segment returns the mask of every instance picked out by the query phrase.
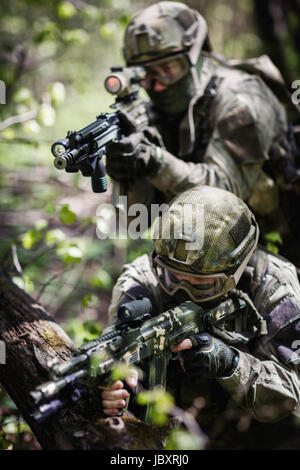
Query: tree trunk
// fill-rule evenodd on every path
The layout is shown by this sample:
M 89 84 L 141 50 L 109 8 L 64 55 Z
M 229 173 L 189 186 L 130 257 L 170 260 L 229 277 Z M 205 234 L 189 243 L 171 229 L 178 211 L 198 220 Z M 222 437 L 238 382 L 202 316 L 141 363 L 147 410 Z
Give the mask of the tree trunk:
M 71 408 L 61 411 L 42 424 L 37 424 L 31 416 L 32 404 L 29 393 L 38 385 L 48 380 L 48 361 L 55 358 L 62 362 L 72 357 L 76 352 L 76 348 L 70 339 L 48 314 L 40 304 L 15 285 L 0 268 L 0 340 L 5 344 L 6 356 L 6 364 L 0 364 L 0 382 L 12 399 L 37 438 L 43 449 L 58 449 L 62 450 L 89 449 L 162 449 L 165 431 L 153 427 L 142 422 L 133 417 L 115 418 L 104 419 L 99 408 L 100 398 L 100 391 L 95 390 L 90 397 L 82 400 Z
M 280 70 L 286 82 L 288 89 L 292 92 L 290 87 L 292 82 L 298 78 L 300 64 L 298 50 L 299 27 L 300 21 L 300 9 L 299 2 L 292 0 L 254 0 L 254 16 L 255 17 L 259 35 L 263 42 L 263 52 L 269 55 L 274 63 Z

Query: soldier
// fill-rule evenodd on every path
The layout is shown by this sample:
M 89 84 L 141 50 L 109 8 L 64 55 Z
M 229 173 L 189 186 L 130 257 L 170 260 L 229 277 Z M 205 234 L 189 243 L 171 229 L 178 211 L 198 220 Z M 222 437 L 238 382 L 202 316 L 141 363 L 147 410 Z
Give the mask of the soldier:
M 124 57 L 128 66 L 143 65 L 147 71 L 146 79 L 142 83 L 149 96 L 158 129 L 164 144 L 148 132 L 137 132 L 133 122 L 125 114 L 121 116 L 128 135 L 118 143 L 113 143 L 107 151 L 107 172 L 113 179 L 128 184 L 128 205 L 137 202 L 147 204 L 169 202 L 179 193 L 197 184 L 203 184 L 218 187 L 232 192 L 248 203 L 263 226 L 263 232 L 277 229 L 285 240 L 284 248 L 288 250 L 295 239 L 291 234 L 296 232 L 299 217 L 288 217 L 279 205 L 281 189 L 291 188 L 292 182 L 300 176 L 295 169 L 291 152 L 291 145 L 287 139 L 288 125 L 286 111 L 265 81 L 283 89 L 284 83 L 280 73 L 267 56 L 241 63 L 225 62 L 212 54 L 204 18 L 198 12 L 181 3 L 164 1 L 150 6 L 138 13 L 128 25 L 125 36 Z M 300 252 L 296 257 L 294 251 L 286 251 L 291 256 L 300 263 Z M 277 161 L 276 176 L 270 163 Z
M 223 330 L 218 329 L 195 335 L 176 346 L 172 352 L 182 351 L 180 360 L 171 361 L 168 372 L 167 384 L 178 405 L 184 408 L 192 406 L 195 399 L 200 397 L 205 404 L 198 415 L 198 420 L 211 439 L 218 445 L 248 448 L 273 444 L 291 430 L 300 398 L 299 378 L 300 310 L 300 288 L 295 268 L 292 264 L 257 247 L 259 229 L 254 217 L 244 202 L 232 193 L 217 188 L 198 186 L 186 191 L 177 197 L 166 212 L 161 216 L 152 254 L 142 256 L 125 266 L 114 288 L 109 314 L 113 323 L 119 306 L 141 295 L 151 300 L 154 312 L 158 314 L 187 300 L 199 303 L 208 308 L 229 296 L 239 296 L 246 300 L 248 307 L 244 316 L 229 321 Z M 102 392 L 102 403 L 106 416 L 116 415 L 128 394 L 121 381 L 116 381 L 112 388 Z M 137 379 L 134 373 L 128 382 L 132 386 L 136 385 Z M 249 432 L 239 433 L 240 428 L 245 431 L 249 427 Z M 267 435 L 272 440 L 266 445 Z

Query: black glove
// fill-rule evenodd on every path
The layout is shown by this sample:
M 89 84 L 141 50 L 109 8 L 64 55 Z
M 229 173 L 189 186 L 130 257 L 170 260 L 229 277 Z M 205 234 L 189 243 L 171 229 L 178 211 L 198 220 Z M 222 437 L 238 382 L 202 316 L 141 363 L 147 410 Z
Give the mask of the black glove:
M 204 333 L 197 334 L 189 338 L 193 344 L 192 349 L 180 353 L 181 362 L 183 362 L 183 367 L 186 372 L 192 375 L 211 378 L 222 377 L 226 377 L 231 375 L 237 367 L 239 356 L 237 351 L 228 346 L 220 340 L 210 335 L 209 333 L 203 332 Z
M 107 158 L 106 163 L 106 169 L 109 176 L 117 181 L 126 182 L 132 180 L 138 176 L 154 175 L 158 171 L 159 164 L 157 156 L 156 145 L 160 145 L 159 135 L 156 130 L 148 127 L 142 131 L 138 131 L 133 119 L 127 114 L 120 112 L 119 116 L 121 127 L 126 136 L 117 143 L 112 143 L 107 146 L 106 153 Z

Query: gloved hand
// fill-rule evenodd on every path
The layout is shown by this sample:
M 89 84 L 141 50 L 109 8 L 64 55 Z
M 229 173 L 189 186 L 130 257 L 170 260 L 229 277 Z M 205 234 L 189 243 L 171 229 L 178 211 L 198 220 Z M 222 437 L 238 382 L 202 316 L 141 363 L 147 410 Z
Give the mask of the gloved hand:
M 180 353 L 180 362 L 185 371 L 191 375 L 211 378 L 222 377 L 227 377 L 231 375 L 237 367 L 239 356 L 237 351 L 224 343 L 220 340 L 212 336 L 208 332 L 203 332 L 190 337 L 183 341 L 172 349 L 173 352 L 184 351 L 185 352 Z
M 142 176 L 153 175 L 157 172 L 159 165 L 156 146 L 162 143 L 159 135 L 154 128 L 147 127 L 142 131 L 138 131 L 134 119 L 128 114 L 120 112 L 119 116 L 121 127 L 126 136 L 117 143 L 112 143 L 107 146 L 106 155 L 106 169 L 109 176 L 117 181 L 126 182 L 132 180 L 137 176 Z

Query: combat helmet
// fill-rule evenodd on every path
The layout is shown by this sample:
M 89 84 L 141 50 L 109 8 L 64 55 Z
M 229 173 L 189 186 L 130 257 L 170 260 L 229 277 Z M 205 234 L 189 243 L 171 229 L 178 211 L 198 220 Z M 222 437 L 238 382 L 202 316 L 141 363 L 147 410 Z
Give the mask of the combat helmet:
M 154 249 L 152 255 L 152 269 L 161 287 L 170 295 L 174 295 L 180 290 L 185 291 L 192 300 L 197 303 L 210 301 L 226 295 L 231 290 L 235 288 L 247 264 L 257 245 L 259 233 L 259 228 L 252 213 L 244 202 L 233 193 L 217 188 L 201 185 L 185 191 L 174 200 L 169 208 L 160 218 L 154 232 Z
M 205 19 L 195 10 L 179 2 L 162 1 L 154 4 L 137 13 L 126 28 L 123 52 L 127 65 L 142 64 L 150 61 L 155 60 L 180 51 L 186 53 L 191 65 L 196 64 L 202 49 L 209 50 L 209 46 L 207 34 L 207 25 Z

